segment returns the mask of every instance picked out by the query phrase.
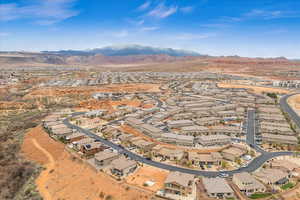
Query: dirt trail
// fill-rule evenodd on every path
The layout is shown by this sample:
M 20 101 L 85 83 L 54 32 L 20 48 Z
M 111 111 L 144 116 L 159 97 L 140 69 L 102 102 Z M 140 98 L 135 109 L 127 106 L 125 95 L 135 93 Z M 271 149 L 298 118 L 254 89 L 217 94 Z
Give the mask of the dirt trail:
M 54 170 L 55 164 L 54 158 L 53 157 L 47 150 L 40 146 L 40 144 L 35 140 L 37 139 L 32 139 L 32 142 L 35 147 L 43 153 L 47 157 L 48 161 L 48 162 L 46 165 L 46 170 L 42 171 L 40 175 L 37 180 L 36 180 L 39 192 L 40 192 L 45 200 L 52 200 L 52 198 L 48 190 L 46 185 L 47 179 L 47 177 L 51 170 Z
M 75 157 L 67 151 L 65 150 L 65 146 L 61 143 L 51 139 L 41 126 L 31 129 L 25 136 L 22 146 L 22 154 L 28 159 L 38 163 L 46 168 L 46 170 L 42 171 L 36 182 L 37 188 L 45 200 L 55 200 L 59 199 L 72 200 L 92 200 L 107 199 L 111 198 L 115 200 L 132 200 L 136 199 L 143 200 L 149 200 L 153 196 L 153 192 L 143 190 L 139 188 L 119 182 L 102 172 L 97 172 L 94 170 L 83 161 Z

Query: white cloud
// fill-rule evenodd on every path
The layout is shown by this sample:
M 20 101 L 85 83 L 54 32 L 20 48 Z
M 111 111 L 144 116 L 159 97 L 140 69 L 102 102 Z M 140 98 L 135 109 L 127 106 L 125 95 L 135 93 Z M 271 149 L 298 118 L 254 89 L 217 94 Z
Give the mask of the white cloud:
M 188 6 L 184 7 L 181 7 L 180 10 L 182 13 L 191 13 L 194 9 L 194 7 L 192 6 Z
M 10 33 L 4 32 L 0 32 L 0 37 L 5 37 L 10 35 Z
M 178 9 L 178 6 L 168 6 L 170 7 L 163 5 L 165 4 L 161 3 L 158 5 L 152 10 L 147 13 L 147 16 L 158 18 L 160 19 L 168 17 L 176 13 Z
M 256 9 L 254 9 L 244 15 L 247 17 L 261 17 L 267 19 L 278 18 L 283 16 L 284 14 L 284 12 L 279 10 L 271 11 Z
M 230 22 L 238 22 L 248 20 L 258 19 L 263 20 L 279 19 L 284 18 L 300 18 L 300 13 L 299 11 L 285 10 L 271 10 L 257 9 L 253 9 L 248 12 L 241 15 L 237 17 L 231 17 L 225 16 L 221 18 L 221 21 Z
M 122 30 L 119 32 L 117 32 L 113 34 L 114 37 L 121 38 L 127 37 L 129 34 L 130 33 L 126 30 Z
M 184 33 L 180 34 L 176 35 L 175 34 L 174 39 L 179 40 L 191 40 L 204 39 L 212 37 L 214 37 L 217 35 L 214 33 L 204 33 L 200 34 L 190 33 Z
M 144 24 L 145 22 L 145 20 L 143 19 L 137 20 L 139 19 L 126 19 L 126 23 L 127 22 L 131 24 L 136 26 L 140 26 Z
M 210 24 L 204 24 L 200 25 L 201 27 L 210 28 L 218 28 L 216 29 L 221 28 L 227 28 L 231 26 L 232 25 L 230 25 L 226 23 L 212 23 Z
M 5 4 L 0 4 L 0 21 L 8 21 L 25 18 L 29 19 L 33 19 L 37 23 L 47 25 L 55 23 L 69 18 L 78 15 L 79 11 L 73 9 L 73 5 L 76 0 L 32 0 L 31 4 L 23 5 L 22 6 L 15 3 Z
M 150 1 L 146 1 L 146 2 L 139 6 L 137 10 L 140 11 L 146 10 L 148 8 L 150 8 L 148 7 L 152 4 L 151 3 Z
M 159 29 L 159 27 L 155 26 L 151 26 L 153 27 L 143 27 L 139 30 L 144 31 L 154 31 Z

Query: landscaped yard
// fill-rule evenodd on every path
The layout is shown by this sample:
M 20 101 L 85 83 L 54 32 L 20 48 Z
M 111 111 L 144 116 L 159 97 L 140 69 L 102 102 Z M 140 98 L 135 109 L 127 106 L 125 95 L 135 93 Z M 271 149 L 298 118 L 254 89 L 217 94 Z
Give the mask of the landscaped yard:
M 235 200 L 235 198 L 231 197 L 230 198 L 226 198 L 226 200 Z
M 271 193 L 255 193 L 251 195 L 250 198 L 253 199 L 257 199 L 264 198 L 268 197 L 272 195 Z
M 285 183 L 287 184 L 281 186 L 281 189 L 286 190 L 294 187 L 294 184 L 290 182 L 289 183 Z

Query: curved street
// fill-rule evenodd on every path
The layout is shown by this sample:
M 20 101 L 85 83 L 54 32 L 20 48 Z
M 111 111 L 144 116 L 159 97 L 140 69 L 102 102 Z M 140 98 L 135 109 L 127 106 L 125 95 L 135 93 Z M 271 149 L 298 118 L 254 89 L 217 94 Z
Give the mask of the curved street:
M 248 112 L 248 116 L 251 120 L 247 120 L 247 144 L 256 150 L 260 151 L 261 155 L 255 158 L 246 166 L 235 170 L 227 171 L 203 171 L 190 169 L 166 164 L 147 159 L 143 157 L 128 150 L 121 146 L 104 139 L 88 130 L 75 125 L 70 123 L 68 117 L 62 122 L 69 127 L 85 134 L 90 137 L 95 139 L 110 147 L 127 156 L 133 160 L 150 165 L 156 167 L 172 171 L 177 171 L 181 172 L 195 175 L 199 176 L 212 177 L 216 177 L 222 173 L 226 173 L 232 175 L 236 173 L 245 172 L 253 172 L 264 164 L 264 163 L 273 158 L 280 156 L 292 155 L 294 153 L 289 151 L 283 152 L 266 152 L 256 145 L 253 138 L 255 134 L 255 129 L 253 129 L 255 121 L 254 112 Z M 291 94 L 285 96 L 280 99 L 280 105 L 283 110 L 288 113 L 294 122 L 300 127 L 300 118 L 287 103 L 287 98 L 296 94 Z M 72 117 L 84 114 L 84 112 L 77 112 L 72 114 Z M 109 125 L 122 120 L 121 119 L 109 122 Z
M 298 93 L 294 93 L 292 94 L 286 95 L 281 98 L 280 101 L 280 106 L 283 110 L 283 111 L 287 113 L 297 126 L 299 129 L 300 127 L 300 118 L 298 114 L 291 108 L 287 102 L 287 99 L 292 96 L 295 95 L 300 94 Z

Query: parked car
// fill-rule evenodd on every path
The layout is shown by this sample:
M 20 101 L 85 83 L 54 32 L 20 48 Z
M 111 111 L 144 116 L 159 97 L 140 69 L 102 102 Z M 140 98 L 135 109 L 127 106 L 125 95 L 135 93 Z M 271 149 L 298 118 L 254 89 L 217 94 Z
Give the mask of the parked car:
M 229 174 L 225 173 L 221 173 L 220 172 L 219 177 L 224 178 L 230 177 L 229 176 Z

